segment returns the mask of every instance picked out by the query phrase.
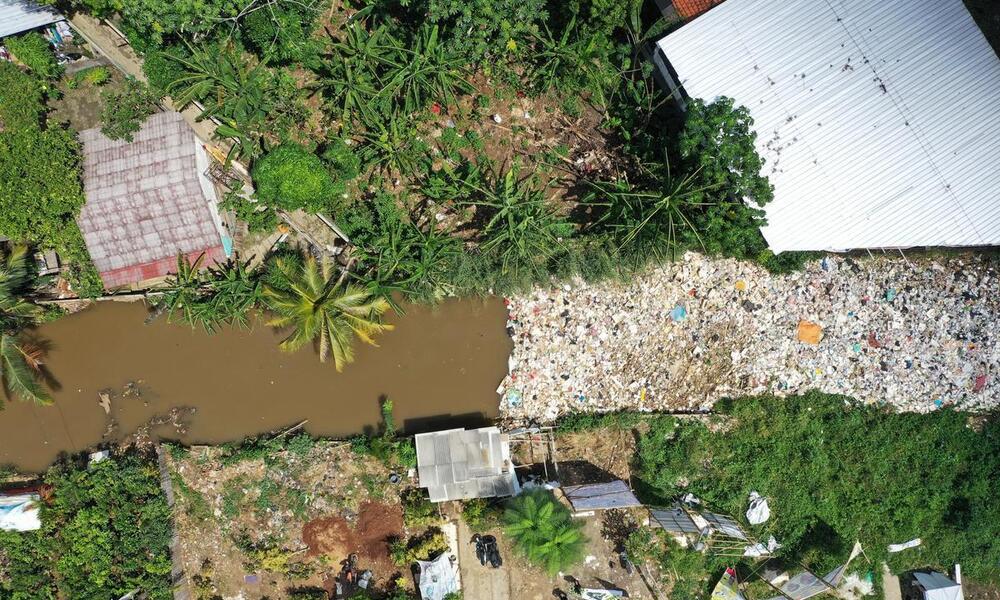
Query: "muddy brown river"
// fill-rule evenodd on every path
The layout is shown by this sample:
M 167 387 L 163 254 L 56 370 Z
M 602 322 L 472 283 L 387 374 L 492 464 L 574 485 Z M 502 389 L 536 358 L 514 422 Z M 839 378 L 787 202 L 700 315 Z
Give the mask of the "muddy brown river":
M 195 409 L 182 415 L 181 428 L 170 422 L 152 428 L 154 436 L 191 443 L 217 443 L 287 427 L 308 419 L 306 430 L 320 436 L 346 436 L 379 424 L 379 398 L 386 395 L 394 401 L 396 421 L 410 431 L 450 425 L 474 425 L 497 415 L 497 386 L 504 375 L 511 344 L 504 329 L 506 314 L 502 301 L 495 300 L 451 300 L 436 307 L 410 306 L 404 315 L 388 317 L 397 327 L 379 339 L 380 347 L 357 344 L 355 361 L 338 374 L 331 363 L 322 364 L 309 348 L 295 354 L 282 353 L 276 347 L 282 336 L 259 323 L 250 331 L 226 328 L 213 335 L 162 319 L 143 325 L 147 312 L 143 304 L 102 303 L 39 328 L 36 335 L 51 344 L 46 362 L 58 385 L 53 406 L 41 407 L 10 399 L 0 414 L 0 464 L 11 464 L 28 471 L 44 470 L 61 452 L 77 452 L 108 440 L 117 440 L 182 406 Z M 110 412 L 101 405 L 101 392 L 110 400 Z M 110 424 L 116 425 L 114 434 L 105 436 Z

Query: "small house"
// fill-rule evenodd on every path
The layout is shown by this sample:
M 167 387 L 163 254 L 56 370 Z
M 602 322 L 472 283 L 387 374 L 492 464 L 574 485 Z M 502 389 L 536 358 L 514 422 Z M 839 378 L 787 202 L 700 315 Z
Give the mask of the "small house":
M 455 429 L 415 435 L 419 486 L 427 489 L 431 502 L 513 496 L 519 492 L 519 486 L 511 459 L 509 438 L 495 426 L 471 430 Z
M 203 267 L 225 261 L 223 226 L 217 211 L 214 184 L 204 175 L 209 165 L 208 155 L 192 130 L 178 112 L 162 112 L 150 117 L 131 142 L 110 140 L 98 129 L 82 130 L 84 186 L 86 202 L 77 218 L 89 253 L 106 288 L 132 287 L 141 288 L 158 282 L 176 269 L 178 255 L 186 255 L 192 262 L 204 254 Z

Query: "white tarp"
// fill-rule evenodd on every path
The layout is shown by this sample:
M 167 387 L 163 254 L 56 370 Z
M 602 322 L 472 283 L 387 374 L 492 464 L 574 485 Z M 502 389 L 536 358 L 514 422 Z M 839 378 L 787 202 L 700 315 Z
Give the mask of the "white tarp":
M 924 598 L 927 600 L 963 600 L 962 586 L 944 575 L 936 572 L 926 573 L 915 572 L 914 576 L 916 580 L 924 590 Z
M 903 543 L 895 544 L 888 544 L 888 553 L 897 553 L 902 551 L 906 549 L 913 548 L 921 545 L 922 541 L 921 538 L 916 538 L 909 541 Z
M 767 499 L 763 497 L 756 491 L 750 491 L 749 498 L 750 503 L 746 515 L 748 522 L 752 525 L 757 525 L 766 522 L 770 516 L 770 511 Z
M 421 597 L 425 600 L 441 600 L 448 594 L 459 590 L 457 569 L 452 564 L 448 554 L 443 554 L 432 561 L 417 561 L 420 569 L 419 586 Z
M 36 530 L 41 527 L 38 503 L 41 497 L 37 494 L 21 494 L 8 496 L 0 496 L 0 530 L 17 531 L 27 531 Z

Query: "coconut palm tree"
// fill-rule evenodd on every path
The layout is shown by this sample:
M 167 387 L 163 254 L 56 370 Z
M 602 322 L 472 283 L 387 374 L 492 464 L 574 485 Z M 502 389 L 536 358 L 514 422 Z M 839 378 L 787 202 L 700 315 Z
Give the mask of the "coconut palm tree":
M 41 350 L 21 338 L 20 331 L 37 323 L 42 313 L 42 308 L 28 300 L 26 296 L 36 291 L 39 281 L 27 247 L 18 245 L 13 247 L 0 261 L 0 376 L 6 395 L 43 405 L 51 404 L 52 398 L 39 379 L 41 364 Z
M 553 575 L 582 560 L 586 539 L 582 534 L 580 521 L 572 519 L 568 509 L 557 500 L 551 491 L 540 489 L 531 489 L 508 501 L 503 518 L 506 533 L 513 539 L 515 548 L 530 561 L 545 568 L 549 574 Z
M 379 320 L 391 305 L 383 298 L 375 298 L 366 288 L 343 282 L 335 277 L 334 266 L 328 261 L 318 261 L 311 255 L 304 258 L 301 262 L 284 257 L 277 258 L 273 264 L 275 271 L 264 291 L 264 297 L 268 307 L 277 315 L 266 323 L 274 327 L 291 327 L 292 331 L 279 345 L 283 351 L 294 352 L 310 342 L 316 344 L 321 361 L 326 361 L 331 354 L 338 371 L 353 360 L 353 337 L 376 346 L 373 336 L 393 328 Z

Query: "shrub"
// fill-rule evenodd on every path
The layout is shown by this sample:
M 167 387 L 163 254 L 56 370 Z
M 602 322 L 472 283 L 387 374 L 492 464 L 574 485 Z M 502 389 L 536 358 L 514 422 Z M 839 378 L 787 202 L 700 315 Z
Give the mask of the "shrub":
M 348 181 L 357 177 L 360 173 L 360 169 L 361 165 L 360 160 L 354 153 L 351 147 L 341 138 L 335 138 L 326 145 L 321 155 L 322 159 L 330 171 L 332 177 L 338 181 Z
M 275 3 L 264 10 L 254 10 L 244 18 L 240 31 L 249 48 L 261 57 L 269 57 L 280 61 L 301 62 L 313 48 L 310 36 L 312 18 L 315 12 L 309 9 L 299 10 L 300 6 L 296 4 Z
M 544 0 L 428 0 L 428 19 L 433 23 L 439 23 L 448 28 L 447 43 L 470 62 L 495 61 L 526 50 L 528 45 L 527 40 L 539 31 L 539 24 L 547 18 Z
M 45 110 L 43 89 L 37 80 L 28 75 L 12 63 L 0 60 L 0 132 L 12 132 L 17 130 L 38 129 L 41 122 L 42 114 Z
M 503 518 L 504 530 L 513 540 L 514 548 L 532 563 L 542 567 L 552 576 L 582 561 L 586 540 L 582 533 L 582 524 L 572 519 L 569 509 L 562 505 L 549 490 L 537 488 L 525 491 L 507 502 Z
M 63 69 L 57 62 L 51 47 L 46 39 L 40 33 L 30 32 L 23 35 L 5 38 L 4 43 L 13 56 L 40 78 L 48 80 L 55 79 L 61 75 Z
M 495 525 L 497 521 L 497 512 L 487 499 L 480 498 L 463 501 L 461 515 L 471 529 L 476 530 L 480 530 L 489 528 Z
M 106 84 L 111 78 L 111 72 L 106 66 L 97 66 L 86 69 L 77 72 L 68 80 L 67 85 L 71 88 L 75 88 L 81 85 L 100 86 Z
M 102 124 L 101 132 L 110 139 L 119 140 L 133 141 L 133 134 L 139 131 L 147 118 L 158 111 L 159 96 L 153 92 L 148 86 L 132 77 L 128 77 L 123 90 L 119 92 L 102 92 L 102 99 L 103 107 L 101 116 Z
M 280 223 L 280 219 L 274 210 L 260 203 L 251 202 L 236 192 L 228 192 L 219 205 L 220 210 L 230 210 L 234 212 L 237 219 L 247 224 L 249 233 L 265 233 L 274 231 Z
M 425 495 L 421 488 L 407 488 L 401 495 L 401 502 L 403 509 L 403 513 L 404 523 L 409 527 L 419 527 L 438 523 L 442 520 L 435 504 L 431 502 Z
M 437 528 L 430 528 L 420 537 L 413 537 L 406 541 L 397 539 L 390 543 L 390 556 L 395 564 L 399 567 L 405 567 L 419 560 L 429 560 L 449 549 L 449 544 L 443 532 Z
M 345 190 L 343 185 L 335 182 L 319 158 L 303 146 L 293 143 L 285 143 L 271 151 L 254 165 L 253 178 L 256 185 L 258 198 L 270 205 L 290 210 L 303 209 L 314 213 L 336 209 L 340 204 Z

